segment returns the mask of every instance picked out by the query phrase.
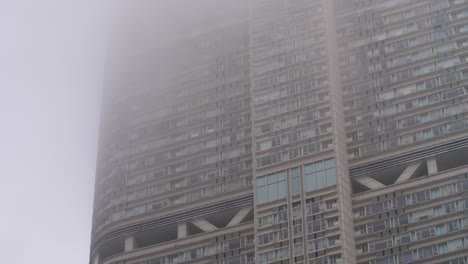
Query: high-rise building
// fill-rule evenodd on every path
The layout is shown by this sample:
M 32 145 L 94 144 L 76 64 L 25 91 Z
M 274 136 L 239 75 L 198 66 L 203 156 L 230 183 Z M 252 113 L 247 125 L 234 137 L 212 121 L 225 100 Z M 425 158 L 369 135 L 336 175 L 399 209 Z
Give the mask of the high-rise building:
M 239 0 L 222 13 L 223 18 L 190 25 L 191 29 L 160 42 L 160 35 L 132 36 L 132 44 L 125 43 L 114 49 L 104 100 L 99 147 L 90 264 L 171 264 L 180 263 L 243 264 L 257 263 L 346 264 L 350 263 L 389 264 L 423 263 L 468 264 L 468 0 Z M 136 27 L 152 28 L 151 22 L 141 22 Z
M 388 1 L 351 1 L 341 0 L 336 2 L 335 10 L 339 68 L 343 98 L 349 172 L 353 187 L 352 202 L 357 263 L 468 263 L 468 219 L 466 214 L 468 205 L 468 111 L 467 104 L 468 96 L 468 1 L 450 0 L 412 1 L 408 0 Z

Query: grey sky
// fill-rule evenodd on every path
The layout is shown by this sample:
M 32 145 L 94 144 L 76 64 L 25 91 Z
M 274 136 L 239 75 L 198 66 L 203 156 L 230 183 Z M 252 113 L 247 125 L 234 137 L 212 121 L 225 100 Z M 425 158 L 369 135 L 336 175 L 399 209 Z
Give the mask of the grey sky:
M 160 46 L 165 41 L 161 36 L 186 34 L 192 23 L 214 23 L 209 14 L 215 14 L 214 21 L 225 18 L 228 12 L 235 12 L 240 2 L 226 0 L 0 0 L 0 137 L 1 191 L 2 211 L 0 219 L 0 251 L 2 255 L 2 263 L 14 264 L 33 263 L 54 263 L 80 264 L 88 262 L 98 127 L 101 90 L 107 70 L 112 68 L 104 65 L 114 58 L 108 54 L 116 48 L 113 41 L 124 38 L 137 46 L 144 45 L 147 34 L 157 37 Z M 111 15 L 117 10 L 124 10 L 127 20 L 114 20 L 112 28 L 109 23 Z M 123 8 L 117 8 L 124 2 L 127 6 Z M 118 29 L 118 36 L 111 28 Z M 140 27 L 145 24 L 151 27 Z
M 110 0 L 0 0 L 0 114 L 1 126 L 0 133 L 1 195 L 2 207 L 0 221 L 0 250 L 3 263 L 15 264 L 32 263 L 54 263 L 81 264 L 88 262 L 92 204 L 101 79 Z

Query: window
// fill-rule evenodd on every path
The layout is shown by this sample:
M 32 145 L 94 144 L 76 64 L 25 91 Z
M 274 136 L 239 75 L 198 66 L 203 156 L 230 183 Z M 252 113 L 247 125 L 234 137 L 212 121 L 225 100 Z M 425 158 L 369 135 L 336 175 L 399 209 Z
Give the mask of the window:
M 306 165 L 304 168 L 304 173 L 306 184 L 306 189 L 307 191 L 311 191 L 315 189 L 315 185 L 314 170 L 313 165 Z
M 425 123 L 429 121 L 430 121 L 429 114 L 430 113 L 423 113 L 425 114 L 421 114 L 419 117 L 419 121 L 422 123 Z
M 300 171 L 300 167 L 296 167 L 296 168 L 291 169 L 291 174 L 292 190 L 292 194 L 295 195 L 300 193 L 301 191 Z
M 329 160 L 325 160 L 325 181 L 327 186 L 336 184 L 335 166 L 335 162 L 334 159 L 327 159 Z
M 332 185 L 336 184 L 336 178 L 334 164 L 334 159 L 329 159 L 324 161 L 318 161 L 304 166 L 304 170 L 306 185 L 306 190 L 311 191 L 322 188 Z
M 278 199 L 285 198 L 287 194 L 286 177 L 286 171 L 282 171 L 284 172 L 277 173 L 277 186 L 278 184 L 277 191 L 277 197 Z
M 277 213 L 261 217 L 258 219 L 258 223 L 259 227 L 263 227 L 266 226 L 280 223 L 289 221 L 288 220 L 287 210 L 283 210 Z
M 138 175 L 137 175 L 133 177 L 129 177 L 127 180 L 127 185 L 130 186 L 146 181 L 147 177 L 146 173 Z
M 272 147 L 272 141 L 270 140 L 266 140 L 268 141 L 263 141 L 259 143 L 257 143 L 257 147 L 259 151 L 262 151 L 268 149 Z
M 428 103 L 427 97 L 422 97 L 418 99 L 418 106 L 421 107 L 427 105 Z
M 439 207 L 436 207 L 433 209 L 433 213 L 431 213 L 435 216 L 440 216 L 444 214 L 442 207 L 438 206 Z
M 435 232 L 437 236 L 442 235 L 446 233 L 447 233 L 446 226 L 445 224 L 441 225 L 436 226 Z
M 424 141 L 425 139 L 429 139 L 433 137 L 432 130 L 433 129 L 426 129 L 428 130 L 423 130 L 423 137 Z
M 261 177 L 257 179 L 257 201 L 259 204 L 267 201 L 266 184 L 266 177 Z
M 264 234 L 258 236 L 258 242 L 260 245 L 264 245 L 288 239 L 288 229 L 286 228 L 280 230 Z
M 279 199 L 286 197 L 287 192 L 286 179 L 286 170 L 281 172 L 275 173 L 257 178 L 257 203 L 259 204 Z
M 394 96 L 394 90 L 389 90 L 391 91 L 382 92 L 384 93 L 379 94 L 379 101 L 382 101 L 392 99 Z
M 456 239 L 458 240 L 454 240 L 447 242 L 447 245 L 448 251 L 454 251 L 459 250 L 463 248 L 462 241 L 461 239 Z
M 325 183 L 324 174 L 323 170 L 320 170 L 315 172 L 315 180 L 316 188 L 319 189 L 320 189 L 326 186 Z
M 127 209 L 127 217 L 131 217 L 137 215 L 143 214 L 145 212 L 146 206 L 147 205 L 143 204 L 132 208 L 131 209 Z
M 284 247 L 284 248 L 279 249 L 265 253 L 259 255 L 259 263 L 261 263 L 261 264 L 275 261 L 288 258 L 289 256 L 289 249 L 288 247 Z

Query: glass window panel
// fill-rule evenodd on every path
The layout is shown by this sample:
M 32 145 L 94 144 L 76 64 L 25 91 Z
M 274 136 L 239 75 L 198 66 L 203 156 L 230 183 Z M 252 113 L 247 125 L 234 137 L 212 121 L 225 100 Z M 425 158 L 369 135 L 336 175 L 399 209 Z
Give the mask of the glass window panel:
M 274 174 L 269 175 L 267 176 L 268 180 L 267 179 L 268 184 L 275 183 L 276 181 L 276 175 Z
M 266 141 L 260 142 L 258 146 L 259 146 L 259 150 L 262 151 L 268 149 L 272 147 L 272 142 L 273 141 L 270 140 Z
M 312 174 L 307 174 L 306 176 L 305 174 L 306 185 L 306 189 L 307 191 L 311 191 L 315 189 L 314 175 Z
M 448 252 L 448 248 L 447 244 L 443 243 L 445 244 L 439 244 L 438 247 L 438 252 L 439 254 L 443 254 Z
M 265 203 L 267 200 L 266 186 L 262 186 L 257 188 L 257 200 L 258 204 Z
M 440 189 L 439 188 L 431 190 L 431 198 L 434 199 L 440 197 Z
M 318 161 L 320 162 L 315 162 L 314 164 L 314 168 L 316 172 L 319 171 L 323 170 L 323 161 Z
M 337 184 L 336 183 L 336 179 L 335 170 L 334 168 L 330 168 L 326 170 L 326 185 L 328 186 Z
M 307 174 L 308 174 L 314 171 L 313 168 L 313 164 L 309 164 L 309 165 L 304 166 L 304 173 Z
M 333 158 L 331 159 L 329 159 L 325 161 L 325 167 L 326 169 L 334 167 L 336 165 L 334 164 L 335 162 Z
M 301 193 L 300 192 L 300 178 L 298 177 L 294 177 L 296 178 L 292 178 L 292 191 L 293 195 Z
M 298 166 L 297 168 L 295 168 L 291 169 L 291 173 L 292 177 L 299 177 L 300 175 L 300 170 Z
M 268 196 L 267 194 L 268 201 L 272 201 L 276 199 L 277 197 L 276 190 L 277 192 L 276 188 L 277 188 L 276 184 L 269 184 L 268 187 Z
M 316 190 L 317 189 L 319 189 L 325 187 L 324 174 L 324 172 L 322 171 L 318 171 L 320 172 L 316 172 L 315 177 Z
M 446 233 L 446 225 L 444 224 L 442 225 L 440 225 L 436 227 L 436 235 L 441 235 Z
M 283 172 L 279 172 L 278 171 L 277 176 L 278 181 L 282 181 L 286 180 L 286 171 L 281 171 Z
M 462 240 L 460 239 L 456 239 L 458 240 L 455 240 L 447 242 L 449 251 L 452 251 L 459 250 L 463 247 L 462 242 Z
M 257 178 L 257 185 L 260 186 L 266 185 L 266 177 L 264 176 Z
M 278 199 L 280 199 L 286 197 L 287 192 L 286 181 L 282 181 L 278 183 Z

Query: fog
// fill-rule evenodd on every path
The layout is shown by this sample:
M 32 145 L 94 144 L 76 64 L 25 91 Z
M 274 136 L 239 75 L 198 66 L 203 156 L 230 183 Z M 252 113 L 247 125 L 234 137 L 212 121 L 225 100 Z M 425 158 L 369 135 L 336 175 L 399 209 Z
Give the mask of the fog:
M 5 0 L 0 6 L 0 88 L 1 95 L 0 114 L 1 125 L 0 136 L 2 147 L 0 155 L 2 191 L 0 195 L 3 207 L 0 222 L 0 249 L 2 253 L 2 263 L 65 263 L 70 264 L 87 263 L 89 259 L 93 191 L 102 89 L 112 84 L 115 61 L 119 61 L 127 55 L 141 53 L 148 55 L 154 50 L 163 50 L 171 44 L 170 40 L 192 33 L 196 25 L 212 25 L 224 21 L 243 8 L 239 1 L 217 0 L 138 1 L 82 0 Z
M 106 79 L 109 83 L 105 87 L 110 89 L 125 85 L 131 78 L 141 80 L 149 78 L 155 83 L 155 89 L 158 82 L 150 77 L 156 76 L 163 78 L 172 74 L 191 61 L 192 54 L 183 53 L 179 46 L 187 44 L 187 39 L 200 33 L 200 29 L 205 30 L 224 24 L 228 24 L 243 18 L 248 15 L 248 0 L 139 0 L 135 1 L 122 0 L 114 2 L 114 7 L 106 68 Z M 174 66 L 179 61 L 182 65 Z M 137 76 L 131 75 L 136 72 Z
M 2 202 L 2 211 L 0 219 L 0 251 L 2 255 L 2 263 L 16 264 L 33 263 L 61 263 L 80 264 L 88 262 L 96 146 L 103 64 L 108 23 L 110 1 L 72 0 L 14 0 L 2 2 L 0 6 L 0 95 L 1 145 L 0 160 L 2 165 L 0 198 Z

